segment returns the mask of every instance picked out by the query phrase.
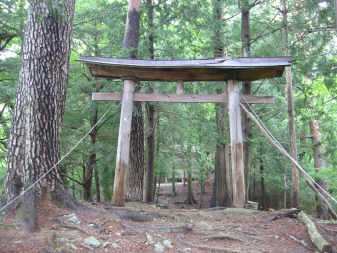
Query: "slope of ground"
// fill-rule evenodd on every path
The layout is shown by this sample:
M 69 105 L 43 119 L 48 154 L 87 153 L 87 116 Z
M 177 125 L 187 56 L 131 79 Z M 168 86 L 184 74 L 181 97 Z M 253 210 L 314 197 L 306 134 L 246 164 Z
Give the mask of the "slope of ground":
M 184 193 L 186 186 L 178 185 L 178 196 L 169 198 L 170 186 L 165 184 L 158 202 L 171 208 L 164 209 L 152 204 L 128 202 L 126 207 L 122 208 L 113 207 L 110 203 L 88 204 L 89 210 L 74 214 L 70 211 L 59 208 L 47 200 L 39 204 L 38 213 L 38 228 L 36 232 L 30 235 L 23 233 L 19 227 L 15 226 L 14 214 L 1 221 L 0 230 L 0 252 L 155 252 L 308 252 L 315 252 L 316 250 L 309 237 L 306 226 L 296 218 L 282 218 L 264 223 L 265 219 L 272 216 L 275 212 L 265 212 L 243 209 L 197 209 L 198 205 L 185 208 L 181 202 L 187 197 Z M 333 246 L 337 248 L 337 223 L 319 224 L 315 221 L 320 232 Z M 208 193 L 202 196 L 204 204 L 208 202 L 211 195 L 208 188 Z M 91 244 L 87 240 L 91 237 L 95 237 L 97 245 Z M 196 199 L 201 196 L 195 195 Z

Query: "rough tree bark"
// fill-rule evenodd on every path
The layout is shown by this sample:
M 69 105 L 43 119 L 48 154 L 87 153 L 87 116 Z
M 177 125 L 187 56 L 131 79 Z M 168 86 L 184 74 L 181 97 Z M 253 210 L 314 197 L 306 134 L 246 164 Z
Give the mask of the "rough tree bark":
M 93 174 L 94 170 L 94 166 L 96 163 L 96 152 L 92 149 L 89 154 L 89 159 L 88 164 L 85 171 L 85 174 L 83 182 L 83 189 L 84 193 L 83 197 L 85 201 L 92 201 L 91 190 Z M 90 143 L 92 146 L 95 145 L 97 137 L 97 131 L 98 131 L 97 127 L 98 126 L 94 127 L 89 136 L 90 136 Z M 98 117 L 98 108 L 94 106 L 93 110 L 92 123 L 92 127 L 97 123 Z
M 141 201 L 143 197 L 143 188 L 144 166 L 144 135 L 143 116 L 142 107 L 140 102 L 134 102 L 134 112 L 132 118 L 130 145 L 130 160 L 127 177 L 127 187 L 126 198 L 129 200 Z M 140 24 L 141 6 L 141 0 L 130 0 L 128 10 L 125 31 L 124 35 L 123 46 L 127 51 L 128 56 L 133 59 L 137 58 Z M 141 88 L 141 84 L 137 81 L 134 92 L 138 92 Z
M 247 193 L 249 192 L 250 176 L 251 149 L 251 137 L 252 139 L 251 122 L 245 113 L 242 116 L 243 140 L 244 139 L 243 145 L 244 159 L 245 188 Z M 240 0 L 241 14 L 241 36 L 242 44 L 241 53 L 242 57 L 251 57 L 250 48 L 250 41 L 251 43 L 250 34 L 250 13 L 251 5 L 249 4 L 249 0 Z M 247 95 L 251 94 L 251 81 L 243 81 L 242 84 L 242 94 Z M 249 194 L 246 194 L 246 201 L 248 201 Z
M 288 112 L 289 129 L 290 147 L 290 154 L 297 162 L 297 155 L 296 134 L 295 128 L 294 111 L 293 97 L 292 84 L 292 80 L 291 67 L 286 67 L 286 76 L 287 90 Z M 299 208 L 299 174 L 294 164 L 292 164 L 292 182 L 291 205 L 292 208 Z M 285 56 L 290 56 L 289 46 L 288 39 L 288 29 L 287 12 L 288 12 L 287 8 L 287 4 L 286 0 L 282 0 L 283 27 L 284 42 L 285 50 Z
M 319 130 L 318 121 L 314 119 L 311 119 L 310 124 L 310 130 L 313 148 L 314 162 L 314 166 L 317 170 L 320 169 L 326 168 L 326 161 L 324 155 L 324 148 L 322 144 L 322 140 L 320 131 Z M 317 208 L 317 212 L 318 216 L 322 219 L 329 220 L 331 217 L 329 213 L 327 208 L 323 205 L 318 203 Z M 323 189 L 327 191 L 327 183 L 325 182 L 320 178 L 316 178 L 316 183 L 320 185 Z M 321 189 L 317 187 L 320 192 L 328 198 Z
M 150 103 L 147 103 L 147 116 L 148 122 L 147 145 L 147 167 L 145 175 L 146 179 L 145 192 L 145 196 L 144 200 L 148 202 L 153 202 L 154 190 L 154 165 L 155 143 L 155 130 L 154 125 L 155 119 L 155 112 L 154 105 Z M 149 50 L 150 58 L 154 61 L 154 45 L 153 22 L 153 0 L 146 0 L 146 4 L 148 17 L 149 43 Z M 149 92 L 153 93 L 153 89 L 151 85 Z
M 259 205 L 260 206 L 259 209 L 262 210 L 266 210 L 265 201 L 265 192 L 264 175 L 264 167 L 262 157 L 260 157 L 260 183 L 261 199 Z M 263 154 L 263 150 L 261 146 L 260 154 Z
M 19 79 L 19 84 L 16 99 L 8 147 L 8 164 L 2 199 L 2 203 L 7 203 L 17 196 L 51 168 L 60 159 L 60 141 L 61 125 L 64 113 L 69 63 L 71 37 L 74 9 L 74 0 L 60 0 L 58 7 L 53 6 L 50 1 L 43 1 L 31 0 L 30 3 L 22 52 L 22 62 Z M 28 232 L 33 232 L 36 222 L 36 204 L 39 199 L 43 199 L 48 196 L 53 200 L 76 209 L 80 203 L 64 188 L 59 171 L 59 165 L 55 168 L 22 197 L 18 199 L 22 204 L 17 216 L 20 225 Z M 9 206 L 9 210 L 16 206 L 17 202 L 13 205 Z
M 210 205 L 211 207 L 218 206 L 223 206 L 232 207 L 232 193 L 230 180 L 229 155 L 229 147 L 228 142 L 225 137 L 229 135 L 228 128 L 226 124 L 225 118 L 228 110 L 227 105 L 222 103 L 223 104 L 216 104 L 216 119 L 217 139 L 215 159 L 215 167 L 213 188 L 212 199 Z M 218 26 L 215 31 L 214 46 L 214 57 L 223 57 L 226 55 L 224 47 L 224 32 L 225 32 L 223 28 L 218 29 Z M 224 0 L 213 1 L 213 14 L 215 21 L 219 23 L 223 20 L 224 10 Z M 218 89 L 217 93 L 221 93 L 224 89 Z

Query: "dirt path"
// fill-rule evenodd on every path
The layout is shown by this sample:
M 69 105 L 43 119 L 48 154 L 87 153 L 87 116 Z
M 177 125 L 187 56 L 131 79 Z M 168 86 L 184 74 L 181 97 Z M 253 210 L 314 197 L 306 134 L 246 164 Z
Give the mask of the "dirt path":
M 283 218 L 265 223 L 260 223 L 274 213 L 242 209 L 199 210 L 195 208 L 185 209 L 182 204 L 173 204 L 184 199 L 183 188 L 178 191 L 178 196 L 173 198 L 167 196 L 169 189 L 164 190 L 159 202 L 166 201 L 167 205 L 176 207 L 169 209 L 162 209 L 152 204 L 128 202 L 125 208 L 112 207 L 109 202 L 96 205 L 87 204 L 96 211 L 72 214 L 72 212 L 58 208 L 48 201 L 39 204 L 39 211 L 38 230 L 32 235 L 23 234 L 19 227 L 4 225 L 16 223 L 13 219 L 14 214 L 1 222 L 0 229 L 0 252 L 213 252 L 315 252 L 315 248 L 311 243 L 305 225 L 297 219 Z M 337 248 L 336 233 L 328 231 L 319 226 L 317 227 L 325 238 Z M 96 247 L 93 245 L 89 246 L 85 240 L 91 236 L 95 237 L 100 245 Z M 323 226 L 331 230 L 337 230 L 337 224 L 324 224 Z

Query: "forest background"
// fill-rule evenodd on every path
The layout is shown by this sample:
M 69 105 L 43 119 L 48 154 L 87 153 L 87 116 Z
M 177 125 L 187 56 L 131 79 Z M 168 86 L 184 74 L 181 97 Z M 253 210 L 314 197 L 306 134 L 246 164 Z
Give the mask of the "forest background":
M 320 178 L 327 183 L 331 195 L 337 198 L 337 107 L 336 103 L 337 79 L 337 57 L 336 8 L 333 0 L 325 1 L 288 1 L 288 18 L 287 22 L 290 54 L 294 59 L 292 65 L 298 159 L 303 168 L 315 178 Z M 222 40 L 225 55 L 229 57 L 244 56 L 243 49 L 241 18 L 242 9 L 247 8 L 250 14 L 250 57 L 281 56 L 285 55 L 284 26 L 281 1 L 252 1 L 184 0 L 159 1 L 145 0 L 142 5 L 138 59 L 197 59 L 214 57 L 214 46 L 219 38 L 217 31 L 225 32 Z M 77 0 L 76 4 L 69 78 L 65 114 L 62 127 L 61 153 L 65 154 L 85 135 L 110 106 L 112 102 L 96 102 L 91 100 L 91 92 L 114 92 L 122 90 L 122 81 L 92 78 L 84 64 L 76 61 L 80 55 L 114 57 L 125 57 L 130 54 L 129 48 L 122 48 L 128 1 Z M 157 181 L 174 176 L 181 177 L 182 172 L 194 175 L 201 184 L 214 173 L 214 160 L 217 140 L 216 109 L 215 104 L 187 104 L 143 103 L 140 116 L 144 121 L 144 143 L 148 136 L 148 108 L 154 108 L 155 157 L 154 164 Z M 108 114 L 98 126 L 61 165 L 64 179 L 70 191 L 79 199 L 102 201 L 111 201 L 120 112 L 120 103 L 114 102 Z M 7 164 L 7 145 L 20 67 L 22 42 L 26 19 L 26 1 L 1 0 L 0 21 L 0 61 L 0 190 L 3 185 Z M 252 127 L 250 163 L 249 199 L 263 203 L 263 208 L 279 208 L 290 205 L 291 183 L 291 166 L 260 134 L 257 128 Z M 253 105 L 254 109 L 269 129 L 288 151 L 289 145 L 286 88 L 286 78 L 280 78 L 252 82 L 252 94 L 274 95 L 277 102 L 273 105 Z M 310 122 L 318 121 L 324 152 L 325 168 L 314 169 L 314 146 L 311 138 Z M 185 93 L 209 94 L 216 93 L 225 84 L 213 82 L 185 82 Z M 176 83 L 142 82 L 141 92 L 153 91 L 163 93 L 175 93 Z M 315 210 L 315 196 L 301 180 L 300 189 L 300 206 L 311 212 Z M 224 13 L 222 20 L 215 17 L 214 5 L 223 1 Z M 147 145 L 145 145 L 144 167 L 147 167 Z M 228 136 L 221 136 L 224 142 L 228 142 Z

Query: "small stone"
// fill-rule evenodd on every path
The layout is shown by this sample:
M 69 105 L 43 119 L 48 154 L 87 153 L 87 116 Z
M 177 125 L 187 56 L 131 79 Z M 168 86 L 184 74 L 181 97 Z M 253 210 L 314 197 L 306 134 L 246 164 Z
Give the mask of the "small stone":
M 164 240 L 163 242 L 164 246 L 171 248 L 172 248 L 172 242 L 168 240 Z
M 104 242 L 103 244 L 103 248 L 106 248 L 108 246 L 109 242 Z
M 115 249 L 116 248 L 120 246 L 116 243 L 112 243 L 112 245 Z
M 78 219 L 76 215 L 76 214 L 73 213 L 67 216 L 68 220 L 74 223 L 79 224 L 81 223 Z
M 242 232 L 244 229 L 242 227 L 238 227 L 233 230 L 237 232 Z
M 147 246 L 149 244 L 155 244 L 155 242 L 152 236 L 148 234 L 146 234 L 147 238 L 147 243 L 146 241 Z
M 75 245 L 70 243 L 66 243 L 65 245 L 69 248 L 75 250 L 79 249 L 75 246 Z
M 22 241 L 16 241 L 13 243 L 18 244 L 24 242 Z
M 279 239 L 279 235 L 278 237 L 276 234 L 275 239 Z
M 117 232 L 116 233 L 117 236 L 121 236 L 121 233 Z
M 213 230 L 213 227 L 206 223 L 207 222 L 202 221 L 197 223 L 196 222 L 196 227 L 208 230 L 211 231 L 209 230 Z
M 85 244 L 91 246 L 95 247 L 99 247 L 100 245 L 100 243 L 95 237 L 91 236 L 87 238 L 84 240 L 84 242 Z
M 155 244 L 155 252 L 160 253 L 164 252 L 165 250 L 163 245 L 159 242 Z
M 88 224 L 88 227 L 94 227 L 96 225 L 92 224 Z

